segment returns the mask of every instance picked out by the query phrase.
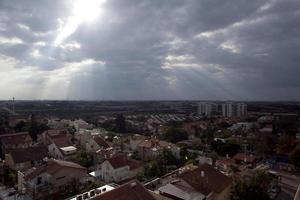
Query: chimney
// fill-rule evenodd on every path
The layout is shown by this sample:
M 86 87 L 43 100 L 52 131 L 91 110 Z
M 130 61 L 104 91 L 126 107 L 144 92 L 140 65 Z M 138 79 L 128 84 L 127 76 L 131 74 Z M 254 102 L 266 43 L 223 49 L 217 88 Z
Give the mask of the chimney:
M 205 172 L 203 171 L 201 171 L 201 177 L 204 177 L 205 176 Z
M 136 186 L 136 182 L 131 182 L 133 183 L 130 183 L 131 188 L 134 188 Z

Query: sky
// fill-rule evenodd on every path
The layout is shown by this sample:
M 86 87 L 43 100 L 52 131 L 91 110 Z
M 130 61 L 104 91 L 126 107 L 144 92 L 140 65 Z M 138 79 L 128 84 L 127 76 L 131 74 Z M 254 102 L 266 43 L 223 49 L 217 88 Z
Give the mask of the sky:
M 89 100 L 241 100 L 272 100 L 300 100 L 300 0 L 123 0 L 0 0 L 0 99 L 24 99 Z

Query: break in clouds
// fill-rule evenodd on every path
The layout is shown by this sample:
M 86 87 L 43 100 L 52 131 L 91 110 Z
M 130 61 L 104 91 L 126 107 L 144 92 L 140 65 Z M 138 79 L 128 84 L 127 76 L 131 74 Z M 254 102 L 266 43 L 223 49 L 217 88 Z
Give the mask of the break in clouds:
M 71 0 L 0 0 L 0 99 L 8 99 L 14 96 L 18 99 L 126 100 L 131 99 L 141 100 L 150 99 L 162 100 L 166 99 L 255 100 L 300 100 L 300 0 L 295 0 L 173 0 L 168 1 L 154 0 L 109 0 L 98 2 L 96 10 L 92 0 L 87 0 L 85 5 L 80 5 L 78 11 L 74 10 L 77 1 Z

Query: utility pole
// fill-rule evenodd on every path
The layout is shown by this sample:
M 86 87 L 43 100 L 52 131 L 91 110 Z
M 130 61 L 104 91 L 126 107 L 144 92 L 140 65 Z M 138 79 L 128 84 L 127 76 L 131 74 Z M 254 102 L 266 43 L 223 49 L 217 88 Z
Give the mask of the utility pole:
M 12 104 L 12 109 L 15 114 L 15 97 L 13 97 Z

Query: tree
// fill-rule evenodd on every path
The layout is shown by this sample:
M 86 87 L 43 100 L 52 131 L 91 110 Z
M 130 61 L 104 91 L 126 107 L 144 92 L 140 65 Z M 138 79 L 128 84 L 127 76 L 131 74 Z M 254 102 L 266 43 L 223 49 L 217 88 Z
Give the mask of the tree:
M 218 155 L 223 156 L 224 156 L 228 155 L 232 157 L 234 155 L 239 152 L 241 148 L 240 145 L 233 143 L 224 143 L 221 141 L 216 141 L 212 142 L 212 149 L 218 153 Z
M 13 187 L 16 183 L 17 181 L 17 177 L 16 172 L 12 171 L 13 170 L 6 169 L 4 175 L 4 184 L 8 186 Z
M 188 152 L 187 147 L 183 147 L 182 149 L 181 147 L 180 154 L 181 162 L 183 163 L 187 163 L 186 162 L 194 159 L 198 156 L 196 154 Z
M 165 165 L 178 165 L 180 162 L 172 153 L 170 150 L 164 149 L 160 155 L 158 159 L 159 161 L 160 162 Z
M 85 167 L 89 167 L 93 165 L 93 160 L 91 156 L 86 152 L 85 151 L 81 151 L 76 155 L 75 162 L 79 164 L 80 164 L 80 165 Z
M 27 131 L 27 129 L 25 121 L 22 120 L 18 122 L 14 128 L 15 132 L 20 132 Z
M 176 143 L 180 141 L 188 139 L 188 134 L 183 130 L 179 128 L 176 128 L 173 127 L 169 128 L 166 132 L 164 136 L 164 140 L 165 139 L 173 143 Z
M 298 171 L 299 170 L 300 172 L 300 143 L 289 155 L 289 157 L 290 161 L 294 164 Z
M 34 142 L 35 141 L 37 140 L 37 136 L 47 130 L 49 130 L 49 128 L 46 124 L 37 122 L 35 117 L 36 116 L 32 114 L 29 127 L 29 133 L 30 135 Z
M 161 169 L 157 161 L 152 161 L 150 164 L 145 167 L 144 173 L 147 178 L 159 177 L 163 174 Z
M 118 114 L 115 120 L 117 132 L 122 133 L 126 133 L 126 123 L 125 118 L 122 114 Z
M 295 141 L 295 137 L 287 135 L 280 137 L 277 145 L 277 153 L 280 154 L 287 154 L 291 152 L 295 147 L 296 143 Z
M 254 176 L 249 179 L 251 180 L 245 179 L 243 179 L 235 183 L 231 196 L 231 200 L 251 200 L 255 199 L 260 200 L 268 200 L 270 199 L 268 194 L 267 191 L 269 187 L 271 180 L 269 176 L 265 173 L 263 172 L 259 172 Z
M 273 135 L 269 134 L 267 135 L 260 136 L 256 138 L 256 142 L 254 144 L 254 149 L 256 150 L 257 154 L 263 156 L 271 154 L 273 154 L 276 148 L 277 142 L 277 137 Z
M 35 118 L 35 116 L 33 113 L 31 116 L 30 124 L 29 133 L 31 137 L 33 140 L 34 141 L 38 140 L 37 139 L 37 136 L 39 131 L 38 128 L 38 124 Z
M 131 158 L 137 160 L 141 160 L 141 159 L 137 150 L 136 150 L 132 153 Z

